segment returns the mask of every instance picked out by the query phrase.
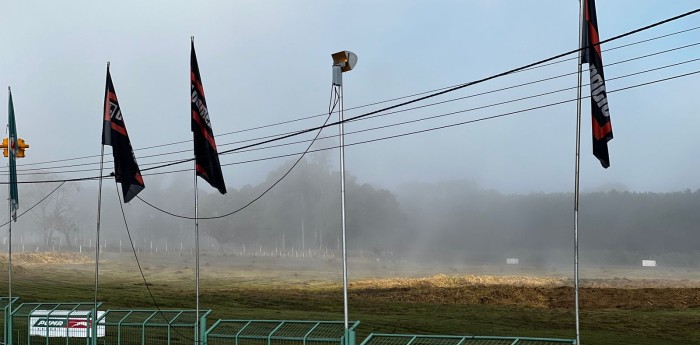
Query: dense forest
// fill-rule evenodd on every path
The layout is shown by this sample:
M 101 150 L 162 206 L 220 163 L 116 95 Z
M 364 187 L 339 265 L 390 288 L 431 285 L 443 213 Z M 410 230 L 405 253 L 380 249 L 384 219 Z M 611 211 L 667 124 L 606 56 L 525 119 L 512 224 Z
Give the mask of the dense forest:
M 518 257 L 523 263 L 569 263 L 573 246 L 573 194 L 569 193 L 506 194 L 493 190 L 486 190 L 467 180 L 406 184 L 392 191 L 367 184 L 360 184 L 350 173 L 346 181 L 348 250 L 390 259 L 456 262 L 504 262 L 506 257 Z M 221 216 L 241 208 L 240 212 L 218 219 L 200 221 L 200 231 L 208 240 L 209 248 L 224 251 L 228 248 L 273 248 L 277 250 L 338 251 L 341 232 L 339 175 L 325 156 L 319 155 L 301 161 L 282 181 L 249 207 L 244 207 L 263 193 L 290 169 L 293 162 L 287 162 L 269 174 L 261 184 L 230 189 L 224 197 L 200 185 L 200 216 Z M 668 193 L 643 193 L 609 190 L 582 194 L 580 206 L 580 243 L 582 264 L 638 265 L 641 259 L 655 259 L 670 266 L 700 265 L 699 235 L 700 213 L 700 190 Z M 32 248 L 74 248 L 91 244 L 94 233 L 96 214 L 96 185 L 67 184 L 31 211 L 16 225 L 23 242 L 32 243 Z M 149 246 L 192 247 L 192 221 L 169 216 L 136 199 L 124 207 L 128 225 L 137 246 L 145 248 Z M 181 176 L 171 179 L 146 179 L 147 189 L 140 195 L 147 201 L 169 212 L 189 216 L 193 215 L 193 196 L 192 177 Z M 104 196 L 102 216 L 103 237 L 111 249 L 120 241 L 128 243 L 113 181 L 107 180 Z M 33 204 L 56 187 L 49 185 L 22 185 L 24 206 Z

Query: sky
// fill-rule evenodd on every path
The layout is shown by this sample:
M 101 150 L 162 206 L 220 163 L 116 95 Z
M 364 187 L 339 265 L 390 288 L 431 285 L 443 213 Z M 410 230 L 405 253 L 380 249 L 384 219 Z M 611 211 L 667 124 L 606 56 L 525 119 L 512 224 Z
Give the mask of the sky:
M 331 85 L 331 53 L 350 49 L 359 56 L 357 67 L 344 75 L 344 116 L 354 116 L 400 102 L 392 101 L 356 109 L 351 108 L 469 82 L 578 48 L 578 2 L 573 0 L 387 1 L 0 1 L 0 47 L 0 85 L 12 87 L 18 134 L 31 146 L 18 168 L 19 172 L 61 172 L 60 177 L 82 177 L 98 175 L 106 65 L 109 60 L 111 74 L 137 160 L 142 169 L 161 162 L 192 157 L 189 100 L 189 70 L 190 36 L 194 37 L 210 117 L 220 151 L 255 142 L 265 137 L 322 125 L 328 108 Z M 359 181 L 396 190 L 404 183 L 467 179 L 487 188 L 509 193 L 566 192 L 573 191 L 576 113 L 575 101 L 524 112 L 520 110 L 575 99 L 577 61 L 570 60 L 494 80 L 412 105 L 424 107 L 346 124 L 346 168 Z M 665 192 L 700 188 L 698 155 L 700 119 L 699 74 L 621 91 L 613 90 L 700 70 L 700 60 L 632 76 L 627 75 L 700 58 L 700 44 L 643 58 L 639 57 L 700 42 L 700 29 L 616 49 L 609 49 L 697 27 L 700 13 L 602 46 L 614 139 L 609 143 L 611 167 L 604 170 L 591 153 L 590 105 L 587 99 L 582 102 L 581 187 L 583 191 L 614 185 L 637 191 Z M 698 2 L 653 0 L 597 1 L 600 38 L 606 39 L 694 9 Z M 288 144 L 300 140 L 311 140 L 315 132 L 277 143 L 289 145 L 220 156 L 228 186 L 234 188 L 262 182 L 270 171 L 297 155 L 274 159 L 266 158 L 303 152 L 308 143 Z M 192 167 L 190 163 L 156 170 L 161 175 L 144 174 L 146 185 L 172 180 Z M 509 113 L 513 115 L 402 137 L 355 145 L 359 142 Z M 324 129 L 314 148 L 337 146 L 337 127 Z M 476 94 L 566 74 L 559 78 L 481 95 Z M 326 150 L 325 156 L 334 167 L 338 164 L 338 150 Z M 518 101 L 513 100 L 561 89 L 565 91 Z M 52 175 L 20 175 L 20 180 L 39 179 Z M 271 125 L 314 115 L 318 116 L 281 125 Z M 418 122 L 376 129 L 383 126 L 414 120 Z M 0 104 L 7 104 L 7 94 L 0 91 Z M 584 65 L 583 83 L 589 79 Z M 430 103 L 466 98 L 436 105 Z M 425 118 L 456 112 L 439 118 Z

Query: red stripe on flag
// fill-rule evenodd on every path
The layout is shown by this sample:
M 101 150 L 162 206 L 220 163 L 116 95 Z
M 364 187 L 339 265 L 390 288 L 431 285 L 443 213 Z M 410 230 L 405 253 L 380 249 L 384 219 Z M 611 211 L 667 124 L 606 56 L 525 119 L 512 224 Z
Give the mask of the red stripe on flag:
M 607 136 L 612 130 L 611 126 L 611 122 L 608 121 L 605 125 L 601 126 L 597 123 L 597 122 L 594 117 L 593 120 L 592 129 L 594 137 L 596 140 L 600 140 Z
M 198 174 L 208 179 L 209 177 L 206 171 L 203 167 L 198 164 L 196 164 L 196 167 L 195 167 Z
M 197 123 L 203 136 L 208 142 L 212 148 L 216 150 L 216 146 L 214 138 L 210 136 L 207 130 L 206 129 L 206 125 L 202 123 L 201 117 L 197 112 L 193 110 L 192 112 L 193 118 Z
M 112 130 L 113 130 L 125 136 L 127 136 L 127 133 L 125 128 L 118 125 L 113 122 L 111 122 L 111 126 Z
M 105 103 L 104 116 L 104 121 L 111 121 L 110 110 L 109 102 L 107 102 Z
M 599 57 L 602 60 L 601 50 L 599 42 L 599 36 L 596 28 L 589 21 L 589 45 L 593 45 L 593 46 L 597 53 Z
M 200 99 L 204 100 L 205 99 L 204 92 L 202 84 L 198 81 L 196 80 L 191 81 L 193 82 L 200 98 Z

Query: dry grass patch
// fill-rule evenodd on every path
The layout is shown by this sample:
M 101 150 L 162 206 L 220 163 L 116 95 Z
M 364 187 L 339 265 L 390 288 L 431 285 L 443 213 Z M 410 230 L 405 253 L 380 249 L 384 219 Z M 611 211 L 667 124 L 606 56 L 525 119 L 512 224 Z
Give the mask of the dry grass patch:
M 417 288 L 425 287 L 438 288 L 454 288 L 468 286 L 486 286 L 505 285 L 515 287 L 551 287 L 566 286 L 571 284 L 570 280 L 565 278 L 551 277 L 511 276 L 475 275 L 471 275 L 451 276 L 443 274 L 439 274 L 428 277 L 418 278 L 400 278 L 380 279 L 362 280 L 349 284 L 355 288 L 365 289 Z
M 82 264 L 94 262 L 94 258 L 92 258 L 76 253 L 43 252 L 39 252 L 35 253 L 17 253 L 12 256 L 13 265 L 33 265 L 56 264 Z M 6 264 L 8 261 L 8 254 L 0 254 L 0 262 Z

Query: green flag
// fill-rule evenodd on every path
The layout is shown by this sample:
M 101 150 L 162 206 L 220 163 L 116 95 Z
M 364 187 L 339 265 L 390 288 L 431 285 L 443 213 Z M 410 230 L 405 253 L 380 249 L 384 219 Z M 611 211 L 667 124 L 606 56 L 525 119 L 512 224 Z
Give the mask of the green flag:
M 8 122 L 9 130 L 8 152 L 10 171 L 10 213 L 12 218 L 16 223 L 17 215 L 17 210 L 19 205 L 18 200 L 18 190 L 17 183 L 16 164 L 17 142 L 17 136 L 12 96 L 10 88 L 8 86 L 9 100 L 8 112 L 9 116 Z

